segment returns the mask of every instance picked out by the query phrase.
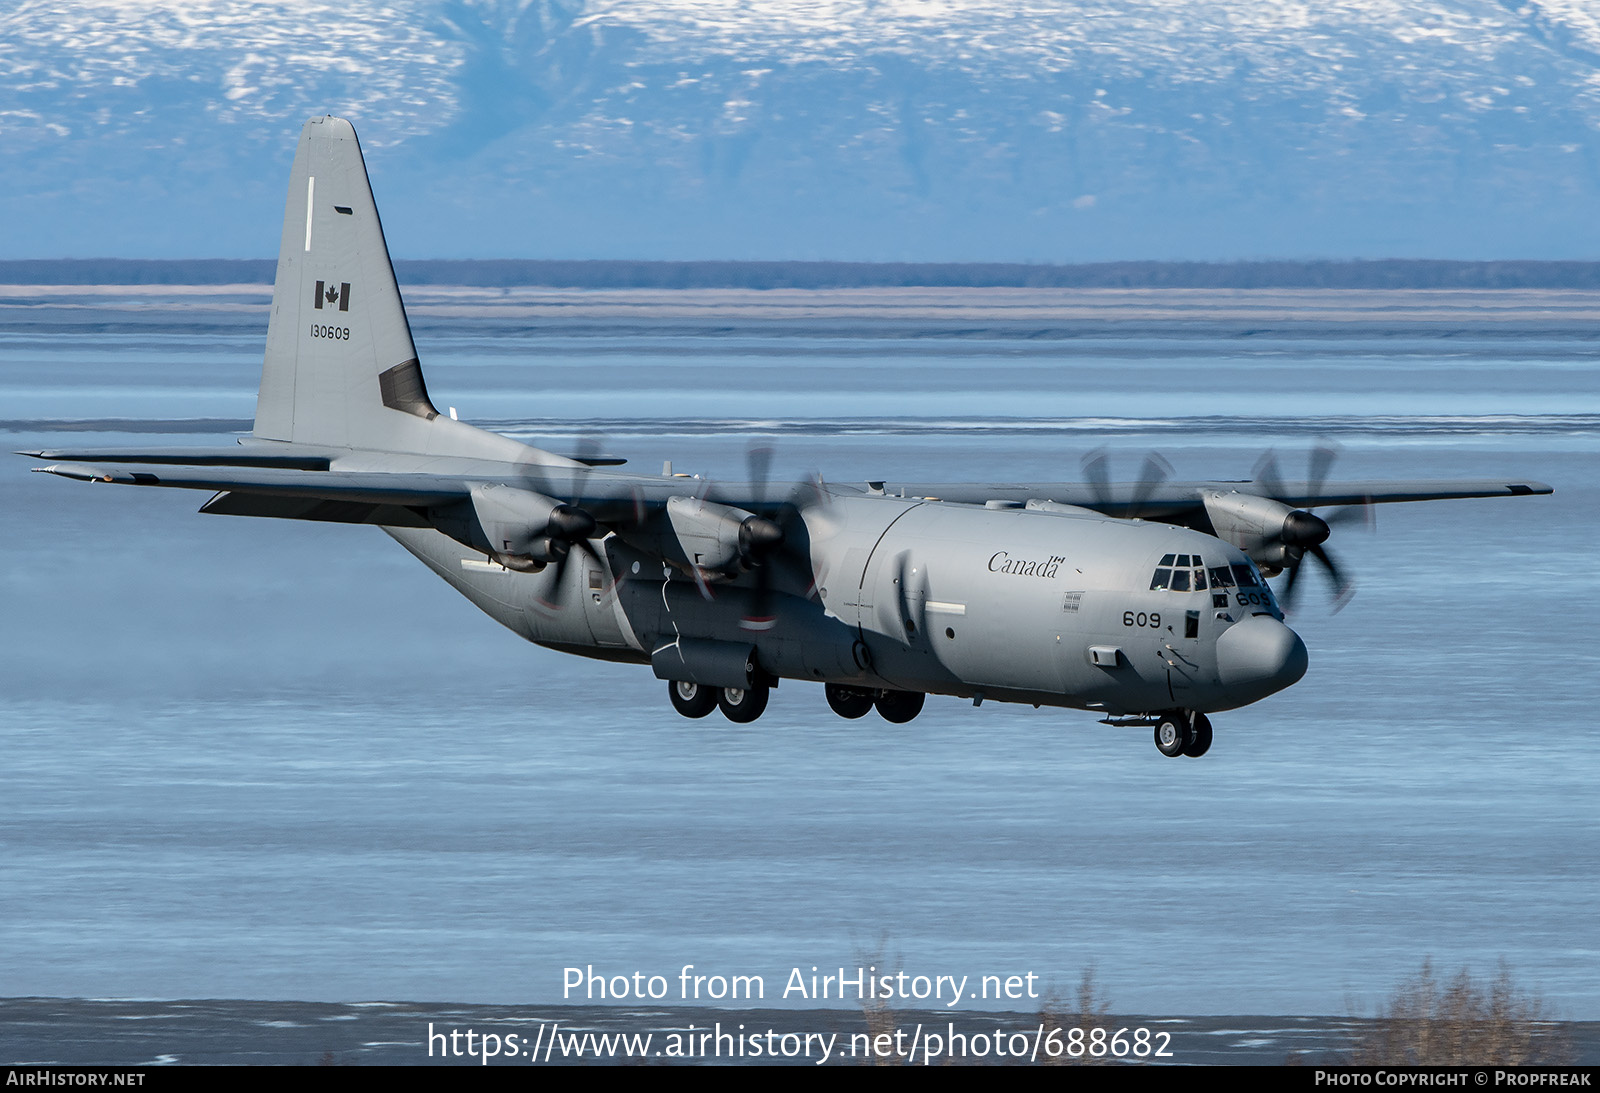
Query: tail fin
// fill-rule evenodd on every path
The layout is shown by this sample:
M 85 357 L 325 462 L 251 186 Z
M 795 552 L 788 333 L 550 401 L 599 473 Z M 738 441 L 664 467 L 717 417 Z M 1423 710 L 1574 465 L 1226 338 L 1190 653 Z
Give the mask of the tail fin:
M 347 120 L 329 116 L 310 119 L 303 127 L 292 169 L 254 428 L 256 438 L 344 448 L 420 452 L 463 447 L 462 430 L 444 426 L 428 396 L 354 128 Z

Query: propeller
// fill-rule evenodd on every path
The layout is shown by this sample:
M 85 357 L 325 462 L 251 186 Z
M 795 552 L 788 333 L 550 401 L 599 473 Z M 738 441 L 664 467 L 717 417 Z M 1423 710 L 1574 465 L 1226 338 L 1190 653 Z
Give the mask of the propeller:
M 1149 452 L 1142 463 L 1139 477 L 1126 501 L 1119 499 L 1112 487 L 1109 474 L 1109 455 L 1107 449 L 1101 448 L 1088 453 L 1083 459 L 1082 468 L 1094 499 L 1094 509 L 1115 516 L 1114 510 L 1121 509 L 1120 515 L 1130 519 L 1139 517 L 1158 488 L 1172 476 L 1173 469 L 1168 461 L 1157 452 Z
M 1324 545 L 1335 525 L 1360 521 L 1368 530 L 1375 525 L 1373 505 L 1368 501 L 1360 505 L 1343 507 L 1325 519 L 1309 510 L 1295 510 L 1286 518 L 1281 538 L 1288 550 L 1287 577 L 1281 595 L 1284 611 L 1292 610 L 1296 597 L 1300 571 L 1308 555 L 1319 563 L 1330 580 L 1334 591 L 1333 612 L 1338 613 L 1355 593 L 1355 580 L 1336 562 Z M 1313 448 L 1308 458 L 1307 496 L 1314 497 L 1320 494 L 1339 453 L 1337 446 L 1324 443 Z M 1255 480 L 1266 489 L 1268 496 L 1281 499 L 1285 494 L 1275 452 L 1269 450 L 1256 462 Z
M 816 480 L 795 482 L 775 514 L 769 488 L 774 451 L 771 447 L 753 445 L 746 451 L 746 470 L 758 515 L 744 524 L 740 532 L 740 549 L 746 564 L 753 572 L 754 587 L 749 614 L 741 620 L 741 628 L 753 631 L 769 630 L 776 624 L 775 587 L 783 569 L 794 575 L 796 570 L 808 586 L 807 593 L 813 592 L 815 582 L 810 577 L 809 559 L 800 559 L 789 537 L 807 504 L 804 495 L 809 487 L 813 495 L 810 503 L 816 503 L 821 497 L 820 483 Z
M 1171 477 L 1173 469 L 1166 459 L 1157 453 L 1153 452 L 1147 454 L 1141 467 L 1140 476 L 1135 487 L 1129 513 L 1130 518 L 1138 518 L 1143 512 L 1147 503 L 1158 487 Z
M 753 567 L 760 566 L 766 555 L 784 539 L 784 531 L 778 524 L 763 514 L 769 506 L 768 487 L 774 452 L 769 446 L 750 446 L 746 453 L 746 478 L 753 488 L 756 507 L 763 511 L 740 525 L 739 546 L 742 558 Z
M 559 601 L 565 587 L 566 569 L 574 550 L 593 559 L 610 588 L 609 594 L 614 595 L 619 578 L 612 574 L 611 566 L 594 548 L 591 539 L 599 525 L 595 517 L 579 504 L 564 502 L 556 507 L 550 515 L 548 525 L 555 557 L 550 586 L 556 600 L 539 599 L 542 605 L 552 610 L 565 610 L 569 605 Z M 572 496 L 580 502 L 585 495 L 589 479 L 595 465 L 608 465 L 609 461 L 599 457 L 602 446 L 598 438 L 590 433 L 580 437 L 572 459 L 577 465 L 572 472 Z
M 907 550 L 897 554 L 893 562 L 895 569 L 894 583 L 896 594 L 896 606 L 903 631 L 902 637 L 908 642 L 914 641 L 918 636 L 916 617 L 916 609 L 919 595 L 925 597 L 925 574 L 918 577 L 918 568 L 911 565 L 911 551 Z

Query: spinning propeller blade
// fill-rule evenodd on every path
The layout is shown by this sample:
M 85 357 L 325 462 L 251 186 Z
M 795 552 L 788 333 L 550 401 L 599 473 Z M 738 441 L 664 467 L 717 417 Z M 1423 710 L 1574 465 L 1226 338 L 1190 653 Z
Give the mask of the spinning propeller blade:
M 1280 596 L 1285 613 L 1292 611 L 1296 598 L 1300 572 L 1307 556 L 1316 560 L 1330 580 L 1334 594 L 1332 611 L 1336 613 L 1348 603 L 1355 591 L 1355 581 L 1335 560 L 1324 544 L 1333 525 L 1359 521 L 1369 528 L 1374 525 L 1371 502 L 1362 505 L 1343 508 L 1326 519 L 1317 516 L 1308 510 L 1303 516 L 1297 511 L 1286 523 L 1285 541 L 1295 549 L 1286 568 L 1287 578 Z M 1339 453 L 1337 446 L 1324 443 L 1312 448 L 1308 463 L 1307 491 L 1313 497 L 1320 494 Z M 1281 496 L 1283 491 L 1275 454 L 1270 451 L 1256 464 L 1256 478 L 1272 496 Z
M 1125 500 L 1119 499 L 1110 481 L 1108 449 L 1100 448 L 1089 453 L 1083 458 L 1082 469 L 1094 499 L 1094 509 L 1129 518 L 1138 518 L 1157 489 L 1172 476 L 1173 469 L 1168 461 L 1157 452 L 1149 452 L 1142 463 L 1139 478 L 1133 486 L 1131 493 Z
M 549 532 L 554 540 L 565 545 L 552 564 L 553 572 L 550 577 L 553 600 L 540 599 L 540 603 L 553 610 L 565 610 L 569 605 L 563 602 L 567 568 L 575 551 L 587 555 L 594 561 L 607 584 L 615 583 L 608 564 L 595 549 L 590 540 L 599 525 L 595 517 L 581 506 L 594 465 L 598 462 L 602 444 L 597 436 L 587 433 L 578 439 L 573 459 L 578 465 L 572 472 L 571 485 L 572 501 L 564 501 L 552 512 L 549 522 Z
M 802 510 L 821 502 L 822 492 L 819 479 L 814 478 L 797 481 L 790 488 L 786 497 L 776 512 L 768 490 L 774 451 L 770 446 L 752 446 L 746 453 L 747 472 L 761 516 L 760 523 L 750 522 L 746 526 L 752 533 L 747 552 L 747 560 L 754 574 L 754 591 L 749 614 L 740 623 L 744 629 L 758 631 L 771 629 L 777 622 L 775 598 L 777 582 L 784 574 L 797 579 L 793 583 L 806 585 L 806 595 L 814 593 L 815 581 L 810 572 L 809 558 L 801 558 L 791 537 L 797 523 L 803 523 Z

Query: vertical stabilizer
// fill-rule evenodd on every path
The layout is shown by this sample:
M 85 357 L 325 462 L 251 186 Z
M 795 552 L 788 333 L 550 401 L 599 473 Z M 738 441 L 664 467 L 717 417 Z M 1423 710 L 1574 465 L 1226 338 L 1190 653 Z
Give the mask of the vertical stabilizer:
M 329 116 L 308 120 L 302 131 L 292 169 L 254 429 L 257 438 L 330 446 L 391 451 L 425 451 L 438 445 L 431 425 L 438 415 L 428 397 L 354 128 L 347 120 Z

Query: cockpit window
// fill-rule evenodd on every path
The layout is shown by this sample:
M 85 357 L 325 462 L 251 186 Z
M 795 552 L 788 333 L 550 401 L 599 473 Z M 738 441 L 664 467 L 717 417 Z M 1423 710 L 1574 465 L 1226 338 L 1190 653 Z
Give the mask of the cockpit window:
M 1208 593 L 1213 609 L 1227 609 L 1234 605 L 1247 612 L 1282 617 L 1273 593 L 1257 567 L 1247 558 L 1243 563 L 1224 563 L 1207 567 L 1205 558 L 1198 554 L 1174 554 L 1166 554 L 1152 576 L 1150 590 L 1187 596 L 1193 593 Z M 1183 608 L 1196 602 L 1188 599 Z M 1187 612 L 1198 617 L 1198 612 Z
M 1200 555 L 1166 554 L 1152 577 L 1150 589 L 1180 592 L 1203 591 L 1211 584 L 1217 584 L 1225 580 L 1231 583 L 1226 566 L 1211 571 L 1210 582 L 1204 560 Z

